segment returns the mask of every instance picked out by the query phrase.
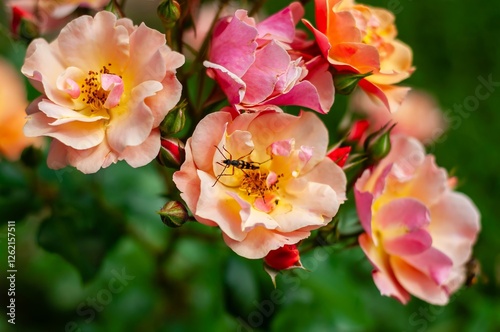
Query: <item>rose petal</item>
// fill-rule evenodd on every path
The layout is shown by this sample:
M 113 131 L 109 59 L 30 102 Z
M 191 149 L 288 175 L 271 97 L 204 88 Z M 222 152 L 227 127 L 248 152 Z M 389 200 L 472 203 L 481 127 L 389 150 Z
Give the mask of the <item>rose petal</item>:
M 235 15 L 223 30 L 216 29 L 212 41 L 211 50 L 208 58 L 210 62 L 224 68 L 236 76 L 241 77 L 248 69 L 255 59 L 255 51 L 257 47 L 255 40 L 257 33 L 257 29 L 244 21 L 247 17 L 246 12 L 242 10 L 237 10 Z M 238 58 L 238 62 L 233 60 Z
M 401 259 L 395 256 L 391 256 L 390 259 L 392 267 L 397 279 L 404 288 L 414 295 L 425 301 L 435 305 L 444 305 L 448 303 L 449 295 L 444 288 L 435 283 L 433 279 L 420 271 L 409 265 Z
M 122 153 L 127 146 L 136 146 L 142 144 L 150 134 L 152 129 L 154 119 L 151 110 L 145 103 L 145 98 L 155 95 L 155 93 L 163 88 L 159 82 L 151 81 L 146 81 L 132 89 L 130 99 L 126 104 L 118 106 L 110 110 L 111 115 L 113 119 L 109 124 L 107 128 L 107 139 L 111 147 L 119 153 Z

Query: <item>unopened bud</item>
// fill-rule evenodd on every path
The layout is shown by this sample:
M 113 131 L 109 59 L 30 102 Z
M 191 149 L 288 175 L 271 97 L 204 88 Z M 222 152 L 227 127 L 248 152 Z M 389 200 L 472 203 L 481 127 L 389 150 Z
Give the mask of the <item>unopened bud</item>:
M 160 125 L 160 129 L 162 137 L 171 137 L 179 132 L 184 128 L 186 121 L 185 111 L 187 104 L 185 100 L 181 102 L 170 111 Z
M 351 146 L 347 146 L 343 147 L 338 147 L 327 153 L 327 157 L 334 161 L 338 166 L 343 167 L 345 164 L 349 156 L 350 150 L 351 152 Z
M 346 95 L 350 95 L 358 84 L 360 80 L 369 76 L 372 75 L 372 71 L 364 74 L 345 73 L 335 74 L 334 78 L 335 92 L 341 94 Z
M 390 133 L 396 124 L 393 124 L 389 129 L 385 131 L 368 146 L 367 151 L 368 155 L 369 155 L 372 162 L 377 162 L 381 160 L 386 157 L 389 153 L 391 149 Z
M 300 262 L 300 254 L 297 247 L 294 243 L 293 245 L 285 245 L 282 247 L 271 251 L 264 257 L 264 261 L 266 265 L 276 270 L 281 270 L 293 268 L 302 267 L 302 265 Z
M 351 141 L 356 142 L 360 141 L 363 137 L 370 125 L 369 121 L 367 120 L 358 120 L 353 123 L 353 124 L 349 133 L 347 140 Z
M 11 31 L 14 35 L 19 37 L 29 42 L 30 41 L 38 37 L 39 37 L 39 29 L 36 18 L 29 12 L 17 6 L 12 6 L 12 14 Z
M 185 159 L 185 155 L 184 144 L 180 140 L 176 139 L 161 139 L 161 146 L 159 154 L 157 158 L 161 165 L 168 167 L 174 168 L 178 168 L 183 163 Z
M 157 9 L 157 14 L 160 18 L 165 30 L 171 30 L 175 25 L 179 18 L 180 18 L 181 14 L 180 6 L 178 2 L 174 0 L 166 0 L 161 2 Z
M 188 213 L 186 209 L 180 202 L 176 201 L 169 201 L 163 206 L 161 210 L 157 212 L 160 216 L 163 223 L 169 227 L 176 228 L 182 226 L 187 220 L 188 222 L 189 217 Z

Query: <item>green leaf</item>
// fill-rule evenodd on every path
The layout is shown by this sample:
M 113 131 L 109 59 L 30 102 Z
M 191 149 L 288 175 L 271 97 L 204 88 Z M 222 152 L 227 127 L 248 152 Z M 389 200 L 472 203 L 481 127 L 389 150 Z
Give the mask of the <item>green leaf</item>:
M 40 207 L 41 201 L 39 197 L 33 195 L 30 190 L 30 186 L 18 164 L 7 162 L 0 162 L 0 224 L 11 220 L 19 221 L 32 212 L 37 211 Z
M 60 255 L 77 268 L 84 282 L 89 281 L 98 271 L 106 255 L 116 243 L 123 233 L 123 215 L 118 211 L 106 205 L 95 196 L 85 191 L 69 203 L 67 198 L 60 201 L 54 206 L 52 215 L 45 219 L 40 227 L 38 234 L 38 242 L 45 249 Z

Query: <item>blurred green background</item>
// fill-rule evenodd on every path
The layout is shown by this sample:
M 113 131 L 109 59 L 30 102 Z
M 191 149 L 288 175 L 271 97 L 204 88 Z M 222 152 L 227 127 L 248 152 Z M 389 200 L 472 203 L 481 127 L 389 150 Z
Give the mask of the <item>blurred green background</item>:
M 459 119 L 430 151 L 437 155 L 437 162 L 460 178 L 460 190 L 472 198 L 482 213 L 482 230 L 474 252 L 483 267 L 477 285 L 461 289 L 445 307 L 432 306 L 415 298 L 405 306 L 390 298 L 382 297 L 372 281 L 370 265 L 359 248 L 342 251 L 320 249 L 302 256 L 302 262 L 310 271 L 278 276 L 276 290 L 262 268 L 261 262 L 242 259 L 225 246 L 218 231 L 198 224 L 191 224 L 172 230 L 162 224 L 156 212 L 164 203 L 170 174 L 162 174 L 154 164 L 134 170 L 122 162 L 92 175 L 84 175 L 73 169 L 49 170 L 43 162 L 34 170 L 17 163 L 0 162 L 0 286 L 3 310 L 0 316 L 0 331 L 262 331 L 500 331 L 500 223 L 497 216 L 499 207 L 500 125 L 500 86 L 493 87 L 489 98 L 480 101 L 476 110 L 459 114 L 454 105 L 462 105 L 468 96 L 474 96 L 480 77 L 500 82 L 499 60 L 500 56 L 500 4 L 493 2 L 387 0 L 366 2 L 394 10 L 400 39 L 413 47 L 416 72 L 404 83 L 429 91 L 438 99 L 443 110 Z M 9 325 L 4 311 L 7 299 L 7 220 L 16 220 L 16 326 Z M 155 13 L 157 1 L 138 1 L 141 8 L 129 12 L 137 24 L 143 19 L 151 26 L 159 26 Z M 25 47 L 7 42 L 2 26 L 1 54 L 20 67 Z M 346 98 L 339 96 L 330 114 L 324 120 L 331 128 L 335 128 L 345 109 Z M 285 6 L 287 1 L 269 1 L 265 8 L 270 14 Z M 309 3 L 306 15 L 312 19 L 313 6 Z

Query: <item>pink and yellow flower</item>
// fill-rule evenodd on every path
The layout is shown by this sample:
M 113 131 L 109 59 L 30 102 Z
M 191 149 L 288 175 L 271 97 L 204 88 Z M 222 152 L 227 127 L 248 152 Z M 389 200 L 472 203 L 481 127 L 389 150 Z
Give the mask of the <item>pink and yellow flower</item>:
M 279 110 L 279 105 L 296 105 L 306 107 L 322 113 L 327 113 L 334 102 L 334 88 L 332 76 L 328 70 L 329 65 L 319 53 L 315 56 L 301 52 L 309 45 L 294 27 L 304 14 L 304 9 L 298 2 L 293 4 L 257 24 L 253 18 L 248 17 L 246 10 L 237 10 L 233 16 L 221 19 L 215 27 L 208 59 L 204 64 L 208 69 L 206 74 L 215 79 L 228 98 L 230 104 L 238 110 L 247 110 L 256 111 L 270 109 Z
M 29 138 L 23 135 L 23 128 L 26 116 L 25 111 L 28 102 L 24 85 L 19 74 L 16 71 L 7 61 L 0 59 L 0 157 L 4 157 L 12 161 L 19 159 L 23 149 L 31 145 L 40 146 L 43 141 L 39 138 Z
M 429 94 L 420 90 L 411 90 L 396 113 L 388 113 L 384 106 L 375 103 L 365 94 L 360 91 L 354 93 L 351 99 L 350 107 L 351 111 L 359 113 L 366 116 L 369 120 L 370 126 L 368 133 L 373 132 L 379 129 L 390 121 L 396 124 L 391 133 L 398 133 L 414 137 L 425 144 L 429 144 L 436 140 L 445 132 L 447 125 L 444 116 L 439 107 L 436 100 Z
M 443 305 L 447 303 L 450 295 L 460 287 L 466 279 L 465 264 L 470 259 L 472 248 L 480 228 L 478 210 L 472 201 L 465 195 L 453 190 L 455 180 L 449 179 L 445 170 L 436 166 L 433 155 L 426 155 L 422 144 L 413 138 L 395 135 L 392 139 L 392 148 L 388 156 L 381 161 L 373 170 L 366 170 L 355 184 L 355 195 L 358 214 L 365 232 L 359 238 L 360 245 L 374 267 L 373 278 L 382 295 L 391 296 L 403 303 L 408 303 L 411 294 L 432 304 Z
M 56 170 L 70 164 L 85 173 L 92 173 L 122 159 L 134 167 L 143 166 L 155 158 L 160 150 L 160 133 L 158 127 L 165 116 L 179 101 L 182 88 L 175 75 L 176 69 L 184 63 L 184 57 L 166 46 L 164 35 L 142 24 L 137 27 L 128 19 L 117 19 L 111 12 L 100 12 L 94 17 L 82 16 L 68 24 L 51 44 L 42 39 L 36 39 L 29 46 L 22 71 L 43 95 L 31 103 L 27 111 L 29 115 L 24 131 L 28 137 L 49 136 L 53 138 L 48 158 L 48 166 Z
M 328 224 L 346 198 L 346 178 L 341 168 L 326 156 L 328 141 L 328 133 L 323 123 L 312 113 L 303 113 L 298 117 L 279 112 L 267 112 L 245 113 L 233 119 L 229 112 L 219 112 L 208 115 L 197 126 L 192 136 L 186 143 L 186 160 L 179 171 L 174 174 L 174 180 L 184 200 L 198 221 L 206 225 L 220 227 L 226 244 L 238 254 L 251 259 L 263 258 L 271 251 L 289 244 L 294 244 L 309 236 L 311 231 Z
M 409 77 L 414 70 L 412 66 L 412 51 L 407 45 L 396 39 L 397 32 L 394 22 L 394 15 L 385 9 L 378 8 L 357 4 L 352 0 L 315 0 L 317 29 L 313 27 L 308 21 L 303 21 L 314 33 L 319 46 L 324 55 L 339 73 L 373 73 L 358 83 L 361 88 L 371 96 L 379 99 L 388 110 L 395 112 L 409 90 L 405 87 L 399 87 L 394 85 Z

